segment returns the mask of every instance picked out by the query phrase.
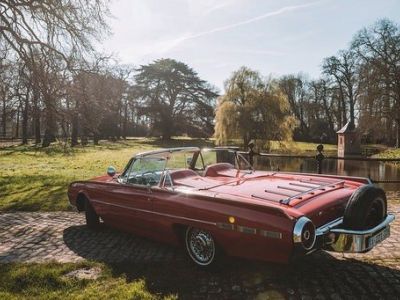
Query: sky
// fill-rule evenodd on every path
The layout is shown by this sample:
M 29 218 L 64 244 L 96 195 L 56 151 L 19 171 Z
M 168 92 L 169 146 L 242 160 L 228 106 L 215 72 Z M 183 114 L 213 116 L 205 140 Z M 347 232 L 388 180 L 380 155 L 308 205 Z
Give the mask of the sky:
M 196 71 L 202 79 L 206 80 L 223 91 L 223 82 L 236 70 L 242 66 L 247 66 L 258 71 L 265 76 L 278 76 L 302 72 L 313 78 L 319 77 L 323 58 L 336 54 L 338 50 L 347 48 L 354 34 L 362 28 L 372 24 L 381 18 L 388 18 L 400 24 L 400 0 L 234 0 L 113 0 L 110 7 L 112 16 L 109 23 L 112 33 L 99 46 L 99 50 L 114 54 L 122 64 L 130 64 L 136 66 L 147 64 L 159 58 L 172 58 L 186 63 Z

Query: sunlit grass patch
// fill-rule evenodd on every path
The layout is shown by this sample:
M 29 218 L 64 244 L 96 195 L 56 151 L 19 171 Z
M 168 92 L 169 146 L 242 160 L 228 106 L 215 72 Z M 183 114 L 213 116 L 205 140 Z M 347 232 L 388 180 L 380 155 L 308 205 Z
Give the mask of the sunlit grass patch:
M 375 157 L 379 158 L 392 159 L 400 159 L 400 149 L 392 148 L 390 148 L 374 156 Z M 400 167 L 400 162 L 388 162 L 395 165 L 398 167 Z
M 284 142 L 272 141 L 271 144 L 271 152 L 282 153 L 294 153 L 298 154 L 310 152 L 316 153 L 317 146 L 321 143 L 302 142 L 294 141 L 288 142 Z M 324 147 L 324 152 L 333 153 L 334 155 L 337 151 L 337 145 L 335 144 L 330 144 L 322 143 Z
M 103 264 L 86 262 L 75 264 L 71 263 L 65 264 L 55 263 L 35 264 L 31 263 L 27 264 L 22 263 L 0 264 L 0 299 L 162 299 L 160 298 L 171 299 L 175 297 L 171 295 L 164 296 L 150 292 L 147 287 L 145 279 L 137 279 L 128 281 L 124 275 L 114 275 L 110 268 Z M 101 268 L 101 275 L 96 279 L 81 279 L 65 276 L 68 272 L 83 268 L 92 268 L 94 267 Z

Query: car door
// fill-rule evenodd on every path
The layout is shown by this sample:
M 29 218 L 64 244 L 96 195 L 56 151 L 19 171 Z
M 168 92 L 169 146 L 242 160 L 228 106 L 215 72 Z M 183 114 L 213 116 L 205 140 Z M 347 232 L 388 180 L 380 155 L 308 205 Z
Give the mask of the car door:
M 121 229 L 135 232 L 141 234 L 147 234 L 148 231 L 151 231 L 153 218 L 152 211 L 151 190 L 151 185 L 158 184 L 157 178 L 152 178 L 151 174 L 158 172 L 157 164 L 149 164 L 148 160 L 144 159 L 133 159 L 130 163 L 125 172 L 113 181 L 107 189 L 108 193 L 103 193 L 103 201 L 107 203 L 107 211 L 103 213 L 105 222 Z

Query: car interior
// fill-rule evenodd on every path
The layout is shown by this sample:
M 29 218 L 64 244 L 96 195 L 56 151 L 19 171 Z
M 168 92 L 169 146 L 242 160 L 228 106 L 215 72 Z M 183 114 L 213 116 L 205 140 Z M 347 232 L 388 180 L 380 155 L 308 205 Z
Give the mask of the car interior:
M 172 161 L 171 157 L 166 158 L 152 157 L 135 160 L 134 159 L 121 178 L 127 183 L 142 185 L 153 186 L 158 185 L 162 179 L 165 187 L 171 186 L 176 186 L 197 188 L 204 185 L 205 186 L 214 185 L 216 180 L 220 181 L 228 178 L 232 178 L 238 176 L 238 171 L 233 164 L 226 162 L 217 162 L 220 161 L 232 161 L 232 156 L 216 154 L 215 152 L 208 152 L 204 155 L 195 154 L 192 156 L 181 156 L 178 160 Z M 166 167 L 169 162 L 170 168 Z M 184 164 L 184 168 L 180 167 Z

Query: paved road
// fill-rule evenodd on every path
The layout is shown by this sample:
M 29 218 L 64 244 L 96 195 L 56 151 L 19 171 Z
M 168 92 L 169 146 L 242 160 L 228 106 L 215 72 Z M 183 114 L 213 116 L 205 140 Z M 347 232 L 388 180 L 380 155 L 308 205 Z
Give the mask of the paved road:
M 60 262 L 77 262 L 86 259 L 108 263 L 116 273 L 124 273 L 128 279 L 146 278 L 150 290 L 160 293 L 177 293 L 183 298 L 239 299 L 248 298 L 270 299 L 282 297 L 307 299 L 312 298 L 323 299 L 362 298 L 400 298 L 400 201 L 391 199 L 389 203 L 389 211 L 394 212 L 397 218 L 391 229 L 391 237 L 373 250 L 366 254 L 345 255 L 322 252 L 313 254 L 289 266 L 285 266 L 234 259 L 227 259 L 218 270 L 210 271 L 200 270 L 188 262 L 182 250 L 131 235 L 106 228 L 96 232 L 88 230 L 84 224 L 84 215 L 72 212 L 30 213 L 17 212 L 0 214 L 0 263 L 17 262 L 46 262 L 52 260 Z

